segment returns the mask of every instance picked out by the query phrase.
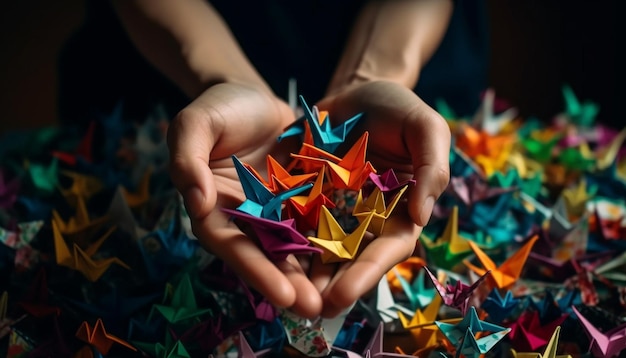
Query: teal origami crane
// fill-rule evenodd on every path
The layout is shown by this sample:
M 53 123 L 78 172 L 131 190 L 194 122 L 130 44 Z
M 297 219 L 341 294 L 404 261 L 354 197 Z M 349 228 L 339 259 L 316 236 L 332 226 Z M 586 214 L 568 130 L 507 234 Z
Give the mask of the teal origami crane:
M 393 270 L 406 296 L 409 301 L 411 310 L 422 309 L 429 305 L 437 294 L 435 288 L 426 288 L 424 283 L 425 279 L 425 271 L 420 270 L 416 278 L 410 283 L 394 268 Z
M 592 126 L 599 111 L 599 106 L 593 102 L 587 101 L 581 103 L 570 86 L 565 85 L 561 88 L 565 103 L 565 113 L 572 123 L 584 127 L 588 127 Z
M 272 193 L 234 154 L 232 158 L 245 194 L 247 199 L 236 209 L 254 216 L 270 220 L 281 221 L 282 202 L 293 196 L 297 195 L 309 189 L 314 185 L 311 183 L 307 184 L 283 191 L 277 194 Z
M 315 106 L 311 109 L 301 95 L 299 98 L 304 114 L 304 119 L 309 128 L 313 141 L 313 145 L 331 153 L 335 151 L 338 146 L 344 142 L 347 135 L 358 123 L 362 116 L 362 112 L 342 122 L 339 126 L 332 128 L 328 114 L 321 115 Z M 284 132 L 278 139 L 280 140 L 286 137 L 303 133 L 304 131 L 303 126 L 293 126 Z
M 509 333 L 511 329 L 480 320 L 477 314 L 476 308 L 472 306 L 468 312 L 460 322 L 456 324 L 446 323 L 435 320 L 435 323 L 446 338 L 450 342 L 457 347 L 457 358 L 461 353 L 466 357 L 476 357 L 487 352 Z M 488 332 L 490 335 L 482 335 L 482 337 L 477 339 L 474 334 Z

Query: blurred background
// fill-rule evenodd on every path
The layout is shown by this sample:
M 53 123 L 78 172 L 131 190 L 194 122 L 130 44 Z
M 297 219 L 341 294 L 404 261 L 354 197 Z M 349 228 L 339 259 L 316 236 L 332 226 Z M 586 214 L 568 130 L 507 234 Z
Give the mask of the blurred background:
M 550 118 L 563 108 L 561 90 L 562 84 L 569 84 L 581 100 L 592 100 L 600 105 L 599 120 L 621 128 L 626 121 L 618 107 L 618 100 L 623 94 L 623 71 L 624 57 L 618 47 L 625 44 L 623 35 L 624 23 L 616 0 L 484 0 L 488 2 L 492 48 L 489 81 L 497 96 L 504 98 L 519 109 L 523 117 L 536 116 L 543 119 Z M 5 2 L 0 17 L 0 134 L 12 129 L 25 129 L 57 124 L 57 87 L 58 89 L 57 62 L 59 52 L 68 37 L 81 25 L 84 15 L 84 2 L 80 0 L 32 0 Z

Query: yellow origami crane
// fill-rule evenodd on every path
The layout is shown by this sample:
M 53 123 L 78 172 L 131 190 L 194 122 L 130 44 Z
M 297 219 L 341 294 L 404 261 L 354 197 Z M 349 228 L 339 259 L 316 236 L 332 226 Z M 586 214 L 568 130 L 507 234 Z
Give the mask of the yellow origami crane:
M 565 202 L 566 212 L 571 215 L 575 218 L 580 218 L 585 213 L 587 204 L 592 196 L 588 194 L 586 188 L 586 183 L 585 179 L 581 179 L 575 187 L 571 188 L 564 188 L 561 194 Z M 573 218 L 569 218 L 570 220 Z
M 131 192 L 123 186 L 121 189 L 122 193 L 127 203 L 130 208 L 136 208 L 146 203 L 149 199 L 150 194 L 149 192 L 150 182 L 152 174 L 152 168 L 147 168 L 135 192 Z
M 259 181 L 273 193 L 275 194 L 301 185 L 315 177 L 317 174 L 316 172 L 297 175 L 292 175 L 270 155 L 267 155 L 267 164 L 268 180 L 266 181 L 260 173 L 254 169 L 251 165 L 244 163 L 243 164 Z
M 622 145 L 626 139 L 626 128 L 621 130 L 619 134 L 614 138 L 608 146 L 602 148 L 596 152 L 596 162 L 595 162 L 597 170 L 602 170 L 607 168 L 613 163 L 614 163 Z
M 372 213 L 364 220 L 360 224 L 352 233 L 346 234 L 329 210 L 323 205 L 321 212 L 317 233 L 317 237 L 308 236 L 308 240 L 316 246 L 324 250 L 321 257 L 323 263 L 329 263 L 340 262 L 354 259 L 358 251 L 360 244 L 374 213 Z
M 86 200 L 90 198 L 97 193 L 103 188 L 103 184 L 98 178 L 80 173 L 66 170 L 59 172 L 64 176 L 71 179 L 71 185 L 66 188 L 59 186 L 59 189 L 61 193 L 73 207 L 76 207 L 77 201 L 79 197 Z
M 80 246 L 84 246 L 86 240 L 90 238 L 101 225 L 108 221 L 108 217 L 104 216 L 94 220 L 91 220 L 89 216 L 85 201 L 82 197 L 76 197 L 76 213 L 66 221 L 64 221 L 59 213 L 55 210 L 52 211 L 52 222 L 56 224 L 59 231 L 63 236 L 73 241 L 77 242 Z
M 491 274 L 488 278 L 492 287 L 496 287 L 500 289 L 506 289 L 513 285 L 518 279 L 528 256 L 534 244 L 539 239 L 538 235 L 535 235 L 521 248 L 511 256 L 503 263 L 498 268 L 485 252 L 480 249 L 476 244 L 470 241 L 469 244 L 480 262 L 481 262 L 484 268 L 480 268 L 471 264 L 468 260 L 464 260 L 465 265 L 477 274 L 482 276 L 491 270 Z
M 518 353 L 513 349 L 511 349 L 511 356 L 514 358 L 572 358 L 572 356 L 568 354 L 561 355 L 557 355 L 558 342 L 560 333 L 560 326 L 557 326 L 550 340 L 544 350 L 544 354 L 534 352 L 526 353 Z
M 347 189 L 356 191 L 360 190 L 363 185 L 368 178 L 370 173 L 375 173 L 376 171 L 370 162 L 365 160 L 368 137 L 368 132 L 364 132 L 360 138 L 351 148 L 343 158 L 339 159 L 335 156 L 323 150 L 309 145 L 305 143 L 303 146 L 310 155 L 294 154 L 290 154 L 295 158 L 314 169 L 318 169 L 325 165 L 329 169 L 330 179 L 335 189 Z
M 367 230 L 377 236 L 381 236 L 386 219 L 388 219 L 402 195 L 407 189 L 408 185 L 404 185 L 396 194 L 388 205 L 385 203 L 384 194 L 378 187 L 375 188 L 368 198 L 364 202 L 361 190 L 359 191 L 353 212 L 353 216 L 357 217 L 359 222 L 363 221 L 373 213 L 373 217 Z
M 436 294 L 431 303 L 423 310 L 417 309 L 410 321 L 402 312 L 398 311 L 398 316 L 404 329 L 409 331 L 413 336 L 418 347 L 427 348 L 438 345 L 438 338 L 443 338 L 443 336 L 435 323 L 442 303 L 442 298 Z M 453 324 L 459 322 L 463 318 L 453 318 L 455 319 L 439 320 L 439 322 L 444 322 Z
M 78 271 L 90 281 L 94 282 L 98 280 L 112 264 L 117 264 L 127 269 L 131 269 L 126 264 L 116 257 L 97 260 L 92 259 L 100 247 L 112 232 L 114 228 L 109 229 L 102 237 L 92 244 L 85 250 L 81 249 L 76 243 L 73 243 L 73 250 L 70 250 L 66 243 L 56 222 L 52 220 L 56 259 L 57 264 Z

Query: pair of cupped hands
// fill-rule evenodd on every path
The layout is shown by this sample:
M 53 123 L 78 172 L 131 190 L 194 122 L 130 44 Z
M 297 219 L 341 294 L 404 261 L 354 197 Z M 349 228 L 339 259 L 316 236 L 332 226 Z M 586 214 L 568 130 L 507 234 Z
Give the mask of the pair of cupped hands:
M 336 316 L 373 288 L 392 267 L 412 255 L 423 226 L 427 224 L 436 200 L 449 182 L 450 131 L 444 119 L 408 88 L 391 82 L 378 81 L 359 84 L 325 98 L 316 104 L 320 110 L 328 110 L 333 126 L 361 112 L 365 114 L 353 131 L 357 137 L 365 131 L 369 132 L 367 158 L 379 173 L 392 168 L 400 181 L 413 178 L 416 182 L 396 207 L 385 225 L 382 235 L 364 242 L 355 260 L 338 264 L 322 264 L 319 255 L 304 257 L 290 256 L 282 262 L 271 262 L 253 240 L 244 234 L 220 208 L 235 208 L 246 199 L 232 160 L 232 154 L 265 175 L 267 154 L 271 155 L 284 165 L 290 161 L 290 153 L 298 152 L 300 143 L 293 137 L 278 142 L 277 137 L 296 119 L 292 109 L 283 101 L 265 89 L 240 84 L 226 83 L 211 86 L 179 113 L 170 125 L 168 132 L 171 179 L 182 195 L 191 220 L 193 232 L 204 248 L 221 259 L 249 285 L 278 307 L 288 308 L 300 316 L 310 318 Z

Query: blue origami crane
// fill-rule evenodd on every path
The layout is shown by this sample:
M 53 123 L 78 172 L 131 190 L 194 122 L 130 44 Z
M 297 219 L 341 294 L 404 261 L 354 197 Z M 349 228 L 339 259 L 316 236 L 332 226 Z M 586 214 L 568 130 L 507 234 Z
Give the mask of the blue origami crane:
M 490 293 L 481 306 L 488 314 L 488 318 L 495 323 L 500 323 L 510 316 L 511 314 L 519 304 L 520 300 L 513 297 L 512 291 L 507 291 L 503 298 L 497 288 L 495 288 Z
M 281 221 L 282 202 L 293 196 L 297 195 L 311 188 L 314 185 L 311 183 L 283 191 L 277 194 L 272 193 L 268 188 L 264 186 L 258 178 L 252 174 L 234 154 L 232 158 L 241 183 L 247 199 L 236 209 L 254 216 L 270 220 Z

